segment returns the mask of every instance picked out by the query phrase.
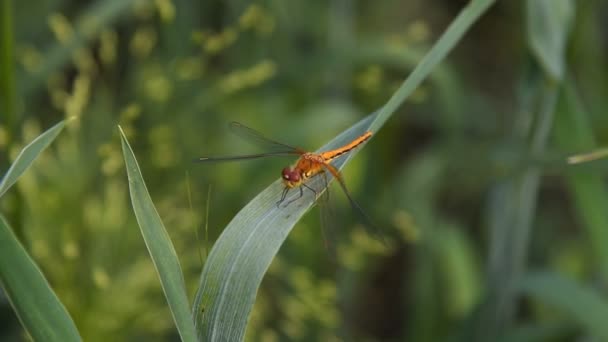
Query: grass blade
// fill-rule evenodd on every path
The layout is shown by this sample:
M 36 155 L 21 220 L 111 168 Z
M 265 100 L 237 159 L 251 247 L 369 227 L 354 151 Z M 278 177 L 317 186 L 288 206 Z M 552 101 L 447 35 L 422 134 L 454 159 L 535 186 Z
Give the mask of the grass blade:
M 5 193 L 27 169 L 44 149 L 54 140 L 61 131 L 65 125 L 66 121 L 63 120 L 49 129 L 35 139 L 22 150 L 13 163 L 5 175 L 0 183 L 0 197 L 2 197 Z
M 606 246 L 608 242 L 608 211 L 608 194 L 602 173 L 594 170 L 586 170 L 574 168 L 565 176 L 566 183 L 571 193 L 577 216 L 586 235 L 603 283 L 608 281 L 608 250 Z M 557 118 L 554 133 L 555 142 L 565 151 L 577 151 L 591 150 L 597 147 L 589 114 L 584 107 L 580 96 L 572 86 L 566 86 Z
M 494 186 L 490 199 L 490 252 L 488 270 L 488 296 L 479 315 L 477 334 L 479 340 L 494 340 L 503 333 L 512 323 L 515 317 L 517 306 L 512 288 L 517 284 L 525 272 L 542 175 L 542 169 L 537 165 L 527 165 L 521 174 L 517 174 Z M 568 7 L 560 8 L 560 12 L 555 12 L 549 1 L 540 1 L 530 0 L 527 13 L 529 49 L 535 53 L 539 46 L 551 47 L 549 52 L 556 55 L 543 54 L 535 55 L 538 65 L 533 65 L 522 79 L 519 114 L 513 129 L 513 137 L 523 144 L 527 144 L 530 155 L 543 155 L 549 141 L 561 88 L 562 70 L 564 66 L 564 48 L 570 27 L 568 19 L 570 14 L 561 12 L 572 8 Z M 554 20 L 562 20 L 556 32 L 546 30 L 547 20 L 554 24 Z M 566 4 L 562 0 L 555 3 Z
M 5 219 L 0 214 L 0 282 L 6 293 L 10 302 L 23 326 L 34 341 L 81 341 L 79 333 L 71 317 L 50 286 L 42 273 L 35 263 L 26 252 L 13 233 Z
M 304 192 L 304 196 L 286 207 L 277 208 L 276 203 L 281 196 L 283 186 L 281 181 L 277 180 L 262 192 L 240 211 L 228 225 L 210 252 L 201 277 L 201 282 L 194 306 L 197 328 L 200 340 L 222 340 L 237 341 L 242 340 L 248 316 L 254 302 L 256 293 L 263 276 L 287 235 L 300 218 L 314 205 L 314 195 L 309 191 Z M 340 135 L 321 149 L 330 149 L 341 145 L 365 132 L 377 115 L 370 115 Z M 311 187 L 319 189 L 324 181 L 318 177 L 310 183 Z M 286 203 L 298 197 L 298 191 L 292 191 L 285 200 Z M 339 161 L 333 164 L 340 169 L 353 154 Z
M 574 18 L 574 6 L 571 0 L 530 0 L 526 2 L 527 10 L 528 39 L 531 51 L 535 54 L 537 59 L 547 75 L 556 80 L 562 80 L 565 68 L 565 49 L 570 27 Z
M 608 157 L 608 148 L 599 148 L 590 152 L 578 154 L 570 156 L 567 160 L 568 164 L 577 164 L 589 162 Z
M 370 129 L 376 131 L 383 126 L 386 121 L 394 112 L 411 94 L 456 45 L 472 25 L 495 1 L 493 0 L 479 0 L 472 1 L 466 6 L 449 26 L 444 34 L 440 37 L 438 41 L 420 62 L 399 88 L 382 108 L 378 114 L 378 118 L 372 125 Z
M 306 191 L 304 197 L 285 208 L 278 209 L 275 204 L 280 197 L 283 185 L 277 180 L 242 209 L 228 225 L 212 249 L 201 276 L 201 284 L 194 303 L 195 322 L 200 339 L 208 341 L 239 341 L 243 339 L 249 314 L 253 306 L 259 285 L 273 258 L 294 225 L 314 205 L 314 197 Z M 367 130 L 376 132 L 416 88 L 446 56 L 468 29 L 494 1 L 490 0 L 477 0 L 467 5 L 440 39 L 380 111 L 369 116 L 338 136 L 321 149 L 327 149 L 339 146 L 355 138 Z M 334 164 L 340 169 L 355 153 L 351 153 L 348 157 Z M 298 196 L 295 190 L 286 202 Z
M 185 284 L 178 258 L 173 246 L 148 192 L 133 152 L 122 130 L 119 126 L 123 151 L 129 182 L 129 187 L 133 208 L 145 242 L 160 279 L 160 281 L 182 341 L 197 341 L 186 292 Z

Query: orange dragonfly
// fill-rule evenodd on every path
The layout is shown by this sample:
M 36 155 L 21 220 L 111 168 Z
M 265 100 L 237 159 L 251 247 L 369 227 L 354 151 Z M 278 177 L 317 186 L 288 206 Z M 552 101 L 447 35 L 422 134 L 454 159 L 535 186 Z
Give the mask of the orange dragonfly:
M 310 190 L 318 200 L 318 192 L 306 182 L 316 176 L 322 175 L 325 183 L 323 188 L 329 196 L 327 173 L 331 174 L 338 182 L 354 210 L 361 216 L 366 228 L 373 228 L 372 235 L 382 240 L 381 236 L 371 221 L 351 195 L 339 170 L 330 163 L 365 143 L 372 137 L 372 132 L 368 131 L 341 147 L 320 153 L 308 152 L 298 148 L 269 139 L 255 130 L 237 122 L 230 122 L 231 131 L 243 138 L 263 147 L 270 151 L 263 153 L 246 155 L 219 157 L 200 157 L 195 162 L 218 162 L 247 160 L 275 156 L 300 156 L 294 166 L 282 168 L 281 176 L 284 186 L 281 198 L 277 203 L 278 207 L 284 202 L 290 190 L 295 188 L 299 188 L 299 196 L 287 203 L 287 205 L 301 198 L 305 188 Z

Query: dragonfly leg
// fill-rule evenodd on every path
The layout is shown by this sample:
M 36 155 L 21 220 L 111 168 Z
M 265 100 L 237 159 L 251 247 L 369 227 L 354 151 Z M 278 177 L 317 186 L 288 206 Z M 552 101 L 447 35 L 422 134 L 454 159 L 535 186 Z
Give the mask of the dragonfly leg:
M 280 200 L 276 202 L 277 207 L 280 207 L 280 204 L 284 202 L 288 193 L 289 189 L 288 187 L 285 187 L 282 193 Z
M 293 199 L 286 204 L 286 206 L 288 206 L 293 202 L 298 200 L 303 197 L 303 189 L 300 185 L 299 190 L 299 195 L 298 197 Z
M 315 198 L 315 201 L 318 197 L 318 192 L 316 190 L 309 186 L 304 183 L 302 183 L 302 186 L 306 187 L 309 190 L 314 194 Z

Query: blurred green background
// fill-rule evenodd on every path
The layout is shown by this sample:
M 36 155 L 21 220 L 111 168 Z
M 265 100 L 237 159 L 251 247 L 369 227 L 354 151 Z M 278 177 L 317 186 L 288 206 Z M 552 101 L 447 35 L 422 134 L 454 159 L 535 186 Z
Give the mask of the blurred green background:
M 0 104 L 0 170 L 4 172 L 21 147 L 63 117 L 77 117 L 0 203 L 1 208 L 71 314 L 85 340 L 175 340 L 179 339 L 131 208 L 116 124 L 126 131 L 154 201 L 180 257 L 190 295 L 195 292 L 205 255 L 226 224 L 249 200 L 279 176 L 282 167 L 293 161 L 273 159 L 222 165 L 192 164 L 197 156 L 251 153 L 257 150 L 230 133 L 226 124 L 237 120 L 280 141 L 314 150 L 366 115 L 382 106 L 468 1 L 440 0 L 334 1 L 191 1 L 187 0 L 21 1 L 0 0 L 2 40 Z M 497 2 L 343 172 L 352 193 L 387 236 L 386 247 L 365 234 L 338 188 L 333 189 L 339 239 L 337 260 L 332 260 L 325 246 L 315 209 L 296 226 L 263 281 L 246 334 L 251 341 L 418 341 L 459 340 L 565 341 L 607 337 L 600 312 L 608 312 L 608 198 L 605 160 L 568 167 L 566 156 L 593 150 L 608 140 L 608 3 L 599 0 L 557 1 L 544 12 L 536 9 L 541 0 Z M 23 340 L 23 332 L 5 296 L 0 294 L 0 341 Z M 539 43 L 534 33 L 544 30 L 555 37 L 552 46 Z

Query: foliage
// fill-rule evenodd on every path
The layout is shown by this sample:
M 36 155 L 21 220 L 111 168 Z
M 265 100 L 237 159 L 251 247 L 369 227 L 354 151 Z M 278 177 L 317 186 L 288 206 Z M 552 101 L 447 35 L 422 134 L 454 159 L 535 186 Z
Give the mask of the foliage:
M 349 189 L 386 235 L 386 246 L 365 234 L 338 188 L 330 188 L 335 211 L 338 258 L 334 261 L 326 249 L 315 210 L 298 221 L 257 287 L 252 312 L 235 312 L 247 319 L 246 339 L 255 341 L 364 340 L 569 340 L 607 336 L 600 317 L 606 308 L 608 221 L 605 157 L 574 165 L 567 164 L 568 156 L 602 150 L 606 140 L 607 79 L 604 17 L 608 7 L 602 1 L 532 0 L 497 2 L 467 31 L 459 20 L 493 1 L 453 2 L 427 1 L 256 1 L 117 0 L 84 2 L 53 0 L 40 2 L 0 0 L 0 161 L 3 177 L 11 165 L 20 165 L 18 178 L 5 177 L 0 188 L 3 235 L 14 257 L 2 259 L 0 310 L 13 319 L 1 321 L 0 340 L 20 340 L 24 329 L 33 329 L 16 306 L 6 274 L 30 276 L 43 286 L 38 292 L 60 300 L 53 310 L 70 313 L 60 319 L 74 323 L 84 341 L 189 339 L 175 325 L 187 297 L 193 302 L 208 251 L 237 212 L 277 178 L 287 160 L 272 159 L 214 166 L 190 163 L 197 155 L 223 155 L 256 152 L 225 129 L 229 121 L 240 121 L 280 141 L 315 150 L 378 109 L 383 119 L 374 123 L 374 137 L 343 170 Z M 183 275 L 184 286 L 177 284 L 179 303 L 168 305 L 162 271 L 151 260 L 137 224 L 145 232 L 136 200 L 128 198 L 136 180 L 150 199 L 139 207 L 158 210 L 152 226 L 168 233 L 177 257 L 168 269 L 174 279 Z M 56 122 L 75 116 L 45 152 L 28 155 L 28 165 L 18 163 L 18 153 Z M 144 179 L 127 177 L 124 156 L 130 166 L 138 164 Z M 212 309 L 194 305 L 195 315 Z

